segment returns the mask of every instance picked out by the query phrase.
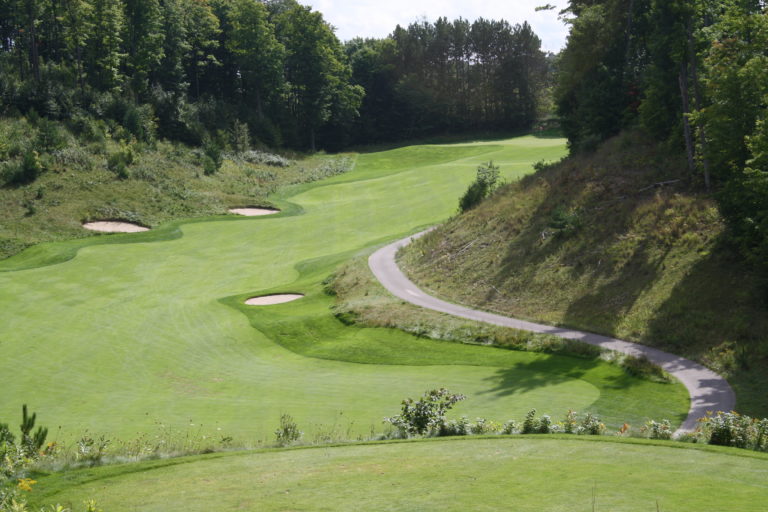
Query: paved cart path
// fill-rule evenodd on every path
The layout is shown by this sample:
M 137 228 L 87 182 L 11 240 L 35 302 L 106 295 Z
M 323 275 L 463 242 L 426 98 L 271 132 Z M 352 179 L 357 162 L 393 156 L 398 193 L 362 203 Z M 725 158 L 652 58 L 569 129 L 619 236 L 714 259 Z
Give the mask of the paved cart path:
M 683 383 L 690 395 L 690 409 L 687 417 L 680 427 L 678 433 L 695 430 L 698 418 L 705 416 L 708 411 L 732 411 L 735 407 L 735 396 L 730 386 L 723 377 L 695 362 L 660 350 L 635 343 L 577 330 L 534 323 L 473 309 L 443 301 L 425 293 L 406 277 L 396 264 L 395 256 L 398 250 L 429 231 L 428 230 L 390 244 L 374 252 L 369 259 L 369 265 L 375 276 L 387 290 L 396 296 L 413 304 L 426 308 L 464 318 L 532 332 L 549 334 L 568 339 L 573 339 L 612 350 L 636 356 L 644 355 Z

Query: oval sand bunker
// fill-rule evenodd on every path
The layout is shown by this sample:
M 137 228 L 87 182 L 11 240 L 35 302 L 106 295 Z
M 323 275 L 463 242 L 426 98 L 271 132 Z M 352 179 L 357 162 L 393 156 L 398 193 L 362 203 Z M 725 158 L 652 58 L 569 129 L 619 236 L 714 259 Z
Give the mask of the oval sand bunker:
M 114 221 L 98 221 L 94 222 L 84 223 L 82 226 L 87 229 L 100 232 L 117 233 L 131 233 L 148 231 L 149 228 L 131 223 Z
M 296 300 L 305 296 L 301 294 L 275 294 L 273 295 L 269 295 L 253 297 L 245 301 L 245 305 L 251 305 L 258 306 L 280 304 Z
M 260 216 L 274 214 L 281 212 L 277 209 L 263 208 L 254 208 L 248 207 L 246 208 L 234 208 L 227 210 L 231 213 L 246 216 Z

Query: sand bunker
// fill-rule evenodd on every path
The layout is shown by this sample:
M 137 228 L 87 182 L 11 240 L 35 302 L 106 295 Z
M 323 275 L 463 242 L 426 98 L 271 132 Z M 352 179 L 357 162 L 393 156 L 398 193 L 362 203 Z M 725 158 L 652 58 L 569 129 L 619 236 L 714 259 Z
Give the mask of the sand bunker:
M 127 222 L 109 221 L 98 221 L 96 222 L 83 223 L 83 227 L 90 230 L 102 232 L 117 233 L 131 233 L 148 231 L 149 228 Z
M 301 294 L 275 294 L 271 295 L 253 297 L 245 301 L 245 304 L 258 306 L 278 304 L 289 302 L 305 297 Z
M 263 208 L 259 208 L 247 207 L 245 208 L 235 208 L 227 210 L 231 213 L 246 216 L 260 216 L 274 214 L 281 212 L 277 209 Z

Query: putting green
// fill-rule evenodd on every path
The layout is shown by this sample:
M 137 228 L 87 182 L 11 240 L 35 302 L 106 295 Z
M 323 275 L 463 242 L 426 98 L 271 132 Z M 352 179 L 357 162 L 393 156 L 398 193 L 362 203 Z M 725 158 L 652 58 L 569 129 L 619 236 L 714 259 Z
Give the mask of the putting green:
M 283 198 L 283 214 L 258 218 L 232 218 L 182 224 L 182 237 L 170 230 L 165 242 L 139 243 L 163 237 L 163 229 L 143 234 L 99 238 L 96 242 L 67 242 L 38 247 L 0 264 L 0 270 L 60 260 L 60 264 L 0 273 L 0 352 L 0 419 L 13 422 L 24 402 L 38 413 L 41 424 L 62 427 L 62 436 L 79 436 L 83 430 L 124 437 L 153 429 L 156 420 L 177 428 L 202 424 L 244 439 L 270 439 L 282 412 L 292 414 L 309 438 L 320 424 L 348 422 L 356 435 L 381 430 L 382 417 L 396 413 L 401 399 L 441 385 L 470 397 L 455 412 L 503 420 L 522 417 L 530 407 L 559 416 L 569 408 L 598 411 L 614 426 L 628 420 L 637 426 L 648 416 L 680 421 L 687 410 L 687 396 L 682 386 L 654 384 L 630 378 L 616 368 L 591 361 L 429 341 L 392 331 L 344 326 L 329 314 L 332 299 L 322 293 L 322 280 L 347 257 L 451 216 L 478 163 L 494 159 L 509 180 L 529 171 L 532 161 L 557 159 L 564 154 L 564 141 L 526 137 L 501 142 L 440 146 L 419 146 L 359 156 L 355 170 L 320 183 L 297 187 Z M 276 293 L 301 293 L 306 297 L 293 303 L 255 308 L 242 304 L 248 297 Z M 138 243 L 102 243 L 135 239 Z
M 472 511 L 497 510 L 565 512 L 595 510 L 645 512 L 655 510 L 734 510 L 750 512 L 765 511 L 768 456 L 754 456 L 734 449 L 713 451 L 646 443 L 619 443 L 609 440 L 530 438 L 460 439 L 377 445 L 364 445 L 202 457 L 78 471 L 40 479 L 37 501 L 78 506 L 86 497 L 94 497 L 104 510 L 123 511 L 296 510 L 407 510 Z

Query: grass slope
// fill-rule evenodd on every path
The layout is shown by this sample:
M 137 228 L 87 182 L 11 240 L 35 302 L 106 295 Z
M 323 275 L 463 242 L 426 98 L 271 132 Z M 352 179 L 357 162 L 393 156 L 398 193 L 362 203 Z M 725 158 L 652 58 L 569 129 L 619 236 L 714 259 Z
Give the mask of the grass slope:
M 0 274 L 0 306 L 4 320 L 0 325 L 0 372 L 4 377 L 0 393 L 0 418 L 15 418 L 23 402 L 40 412 L 39 422 L 62 427 L 63 436 L 77 436 L 84 430 L 126 438 L 154 428 L 156 420 L 176 428 L 200 424 L 248 440 L 270 439 L 281 413 L 292 413 L 309 439 L 333 423 L 350 424 L 353 435 L 368 435 L 371 429 L 380 430 L 382 416 L 394 414 L 401 399 L 441 385 L 470 396 L 455 412 L 501 420 L 521 416 L 531 407 L 560 416 L 569 408 L 599 411 L 612 426 L 653 416 L 679 420 L 688 408 L 681 386 L 660 385 L 632 379 L 613 366 L 558 356 L 507 351 L 424 340 L 394 330 L 351 328 L 331 317 L 332 298 L 322 292 L 322 282 L 341 262 L 383 240 L 392 239 L 449 217 L 479 162 L 494 158 L 510 180 L 526 172 L 533 161 L 563 155 L 563 141 L 526 137 L 499 143 L 417 147 L 360 155 L 355 171 L 315 184 L 298 186 L 281 198 L 295 204 L 295 214 L 233 221 L 207 221 L 178 225 L 184 236 L 158 243 L 121 243 L 79 246 L 76 258 L 69 243 L 49 244 L 45 261 L 63 261 L 59 264 Z M 304 300 L 258 309 L 241 305 L 247 296 L 280 291 L 306 293 Z M 39 257 L 34 249 L 7 260 L 18 268 Z M 129 236 L 95 238 L 129 242 Z
M 52 121 L 30 122 L 23 118 L 0 118 L 0 249 L 0 259 L 9 257 L 34 244 L 78 238 L 92 239 L 75 245 L 90 245 L 98 235 L 81 227 L 81 223 L 89 220 L 118 219 L 155 227 L 180 219 L 224 214 L 229 207 L 272 204 L 268 196 L 287 184 L 313 181 L 349 167 L 349 158 L 323 155 L 292 160 L 261 153 L 256 156 L 269 157 L 284 165 L 279 167 L 254 160 L 241 153 L 230 152 L 219 171 L 212 175 L 204 175 L 202 150 L 161 140 L 152 146 L 118 140 L 118 129 L 97 128 L 96 136 L 74 135 L 60 123 Z M 14 186 L 6 182 L 9 174 L 21 164 L 23 154 L 34 149 L 39 150 L 40 173 L 33 183 Z M 128 150 L 134 161 L 127 166 L 123 180 L 108 166 L 109 158 Z M 39 134 L 44 124 L 54 130 L 60 140 L 58 148 L 40 149 Z M 27 257 L 28 266 L 36 263 Z
M 399 261 L 411 278 L 431 292 L 449 300 L 504 314 L 559 325 L 565 325 L 652 345 L 699 361 L 726 375 L 737 393 L 739 411 L 757 416 L 768 415 L 766 394 L 768 350 L 765 284 L 724 245 L 724 227 L 713 200 L 690 185 L 684 162 L 665 153 L 635 135 L 628 134 L 612 140 L 593 155 L 574 157 L 503 189 L 475 210 L 456 218 L 407 248 Z M 664 186 L 653 186 L 654 182 L 674 181 Z
M 427 510 L 454 511 L 472 510 L 559 511 L 589 510 L 625 512 L 719 510 L 764 511 L 768 456 L 730 449 L 707 450 L 661 442 L 619 442 L 608 439 L 522 436 L 518 438 L 432 440 L 217 455 L 75 471 L 43 477 L 32 495 L 39 502 L 79 505 L 85 497 L 95 497 L 102 508 L 116 512 L 132 510 L 171 512 L 175 511 L 242 510 Z

